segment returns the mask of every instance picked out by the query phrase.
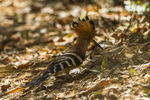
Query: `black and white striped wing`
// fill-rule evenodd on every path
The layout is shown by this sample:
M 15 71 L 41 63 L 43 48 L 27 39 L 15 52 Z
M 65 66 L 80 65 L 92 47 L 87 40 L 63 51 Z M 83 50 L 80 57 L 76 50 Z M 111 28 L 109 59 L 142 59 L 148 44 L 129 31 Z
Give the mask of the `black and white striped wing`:
M 65 53 L 59 56 L 52 62 L 48 68 L 49 72 L 51 73 L 55 73 L 60 71 L 61 70 L 66 69 L 64 68 L 74 67 L 79 65 L 83 62 L 84 58 L 85 57 L 77 53 Z
M 84 56 L 81 55 L 77 53 L 63 53 L 65 54 L 60 55 L 54 59 L 47 69 L 46 69 L 44 73 L 37 78 L 31 81 L 28 85 L 35 85 L 39 84 L 46 79 L 51 75 L 54 73 L 58 72 L 66 68 L 73 67 L 80 65 L 83 61 L 84 60 Z

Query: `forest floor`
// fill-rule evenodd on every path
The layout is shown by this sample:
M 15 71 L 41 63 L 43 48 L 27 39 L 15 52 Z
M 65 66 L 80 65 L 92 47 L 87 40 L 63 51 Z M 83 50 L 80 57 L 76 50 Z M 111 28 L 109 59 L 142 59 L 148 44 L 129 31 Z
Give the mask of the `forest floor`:
M 59 99 L 66 100 L 114 100 L 150 100 L 150 12 L 148 10 L 138 12 L 134 4 L 135 11 L 129 12 L 127 2 L 122 2 L 110 0 L 84 0 L 84 2 L 79 0 L 57 0 L 34 0 L 0 0 L 0 100 L 10 99 L 29 100 L 38 100 L 36 99 L 53 100 Z M 94 40 L 98 42 L 103 47 L 103 51 L 91 43 L 87 52 L 85 61 L 77 68 L 70 71 L 70 76 L 63 72 L 53 75 L 39 85 L 29 87 L 25 87 L 27 83 L 41 74 L 47 67 L 50 63 L 53 57 L 75 43 L 75 39 L 76 37 L 73 30 L 72 31 L 71 23 L 79 18 L 79 16 L 89 15 L 95 22 L 96 26 L 96 35 Z M 143 6 L 150 7 L 150 6 L 146 1 L 139 6 Z

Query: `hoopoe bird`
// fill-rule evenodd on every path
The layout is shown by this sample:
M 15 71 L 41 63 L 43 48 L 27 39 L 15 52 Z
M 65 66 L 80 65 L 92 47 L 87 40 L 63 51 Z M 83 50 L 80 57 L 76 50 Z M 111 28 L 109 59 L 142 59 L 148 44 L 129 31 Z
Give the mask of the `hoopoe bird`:
M 47 69 L 46 69 L 42 75 L 35 79 L 31 81 L 28 85 L 35 85 L 39 84 L 53 74 L 58 72 L 66 68 L 72 68 L 70 67 L 74 68 L 76 66 L 80 65 L 84 60 L 86 53 L 88 47 L 91 41 L 93 41 L 97 46 L 97 42 L 93 40 L 93 36 L 94 37 L 96 32 L 95 29 L 95 25 L 93 20 L 90 20 L 88 16 L 86 16 L 82 19 L 79 18 L 77 22 L 73 22 L 72 25 L 75 32 L 77 36 L 77 39 L 75 44 L 67 49 L 60 55 L 55 58 L 50 64 Z

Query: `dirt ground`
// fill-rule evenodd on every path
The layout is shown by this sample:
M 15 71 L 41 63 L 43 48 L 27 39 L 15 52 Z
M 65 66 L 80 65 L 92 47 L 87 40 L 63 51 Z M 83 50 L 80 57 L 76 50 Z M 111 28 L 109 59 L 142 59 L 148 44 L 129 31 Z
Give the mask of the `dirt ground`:
M 150 100 L 150 3 L 146 0 L 134 0 L 131 1 L 113 0 L 61 0 L 0 0 L 0 100 L 10 100 L 8 99 L 19 100 L 61 100 Z M 94 39 L 96 41 L 100 44 L 103 50 L 91 43 L 86 54 L 86 59 L 81 65 L 76 68 L 71 70 L 69 75 L 64 71 L 53 75 L 39 85 L 33 86 L 26 86 L 28 82 L 37 77 L 45 70 L 55 56 L 70 46 L 74 44 L 76 40 L 76 36 L 71 26 L 72 22 L 85 15 L 87 15 L 92 19 L 93 19 L 96 25 L 96 35 Z

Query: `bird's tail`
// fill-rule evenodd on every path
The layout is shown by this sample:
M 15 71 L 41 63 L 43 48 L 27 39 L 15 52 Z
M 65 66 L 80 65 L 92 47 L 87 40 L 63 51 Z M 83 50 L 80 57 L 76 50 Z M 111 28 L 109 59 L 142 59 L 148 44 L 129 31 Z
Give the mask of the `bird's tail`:
M 39 84 L 49 77 L 52 73 L 50 73 L 47 71 L 44 72 L 44 73 L 37 78 L 31 81 L 28 85 L 38 85 Z

